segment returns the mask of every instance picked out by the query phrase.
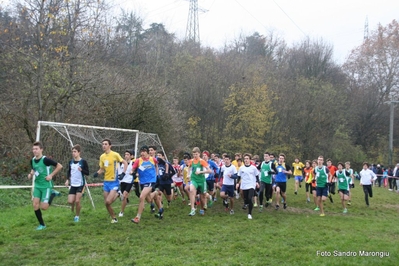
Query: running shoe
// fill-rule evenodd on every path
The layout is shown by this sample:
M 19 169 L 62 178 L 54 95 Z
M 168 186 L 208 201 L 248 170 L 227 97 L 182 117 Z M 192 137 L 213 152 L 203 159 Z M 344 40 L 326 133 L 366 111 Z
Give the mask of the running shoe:
M 79 220 L 80 220 L 78 216 L 75 216 L 74 218 L 74 222 L 79 222 Z
M 117 218 L 113 218 L 111 221 L 112 224 L 117 223 L 118 223 L 118 222 Z
M 287 208 L 287 204 L 285 202 L 283 205 L 284 210 L 285 209 Z
M 279 205 L 276 205 L 275 208 L 275 210 L 278 210 L 279 209 Z
M 162 207 L 156 215 L 155 213 L 155 217 L 160 219 L 164 219 L 163 218 L 164 209 Z
M 118 216 L 121 217 L 125 216 L 124 215 L 123 211 L 122 213 L 121 211 Z
M 205 214 L 205 210 L 201 209 L 199 212 L 199 214 L 203 216 Z
M 234 214 L 234 210 L 230 210 L 230 215 L 233 215 Z
M 323 217 L 326 215 L 323 213 L 321 213 L 320 216 Z
M 252 220 L 250 219 L 252 219 L 252 215 L 250 214 L 248 214 L 248 219 Z
M 317 207 L 313 210 L 315 211 L 319 211 L 320 209 L 321 208 Z
M 140 222 L 140 218 L 136 217 L 133 219 L 131 219 L 132 222 L 138 224 Z
M 35 229 L 38 231 L 46 229 L 46 226 L 44 225 L 40 225 Z
M 194 209 L 193 208 L 189 214 L 189 216 L 194 216 L 196 214 L 196 210 Z
M 263 210 L 263 205 L 259 205 L 259 212 L 262 212 Z
M 343 212 L 345 215 L 348 211 L 346 207 L 343 211 Z

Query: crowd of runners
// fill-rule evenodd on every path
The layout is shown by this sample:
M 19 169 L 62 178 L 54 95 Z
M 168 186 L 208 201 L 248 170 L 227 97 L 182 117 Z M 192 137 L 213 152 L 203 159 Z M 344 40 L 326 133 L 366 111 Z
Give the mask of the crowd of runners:
M 265 152 L 262 159 L 247 153 L 237 153 L 232 157 L 228 154 L 214 154 L 206 150 L 202 151 L 196 146 L 191 153 L 185 153 L 181 162 L 178 157 L 173 158 L 172 163 L 168 162 L 163 151 L 157 151 L 155 146 L 142 146 L 139 151 L 139 157 L 135 159 L 133 151 L 126 150 L 123 157 L 112 149 L 111 140 L 105 138 L 102 142 L 103 153 L 99 160 L 99 169 L 93 173 L 93 178 L 103 174 L 103 193 L 105 206 L 111 218 L 111 223 L 118 223 L 118 217 L 123 217 L 132 191 L 140 199 L 136 215 L 131 221 L 139 224 L 147 201 L 156 218 L 162 219 L 164 215 L 164 208 L 168 208 L 172 201 L 180 197 L 185 206 L 189 206 L 187 215 L 192 216 L 198 214 L 205 215 L 207 209 L 212 206 L 219 196 L 226 211 L 234 216 L 237 198 L 243 198 L 243 206 L 238 207 L 246 209 L 248 219 L 252 219 L 253 208 L 257 206 L 260 212 L 269 207 L 277 210 L 286 209 L 289 202 L 287 198 L 287 181 L 292 176 L 295 181 L 294 195 L 298 195 L 298 191 L 304 184 L 306 193 L 306 203 L 314 203 L 314 210 L 325 216 L 323 201 L 328 199 L 333 203 L 333 195 L 338 193 L 343 214 L 348 212 L 347 205 L 351 205 L 351 190 L 354 186 L 354 179 L 358 178 L 363 189 L 366 206 L 370 206 L 369 197 L 373 196 L 373 186 L 389 185 L 389 190 L 398 190 L 399 184 L 396 172 L 399 176 L 399 165 L 393 169 L 391 175 L 374 169 L 382 166 L 369 165 L 366 161 L 359 173 L 353 171 L 349 162 L 338 162 L 335 167 L 332 161 L 321 156 L 314 160 L 302 162 L 297 157 L 291 165 L 285 161 L 285 156 L 282 152 L 276 156 L 272 153 Z M 36 141 L 33 145 L 33 157 L 31 161 L 31 171 L 27 178 L 34 178 L 33 199 L 33 208 L 39 223 L 37 230 L 46 229 L 41 210 L 46 210 L 51 202 L 53 188 L 52 179 L 62 168 L 61 164 L 44 156 L 42 143 Z M 88 163 L 81 156 L 81 145 L 75 145 L 72 149 L 72 159 L 68 164 L 66 186 L 70 186 L 68 201 L 75 215 L 74 222 L 80 222 L 80 201 L 85 185 L 85 176 L 89 175 Z M 119 197 L 122 201 L 120 213 L 115 212 L 111 204 Z

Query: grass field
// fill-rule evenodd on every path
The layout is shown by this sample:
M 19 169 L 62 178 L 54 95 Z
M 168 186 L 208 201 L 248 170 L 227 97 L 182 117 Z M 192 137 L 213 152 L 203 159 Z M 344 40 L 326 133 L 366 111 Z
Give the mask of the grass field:
M 294 182 L 291 178 L 288 185 L 288 209 L 276 211 L 270 207 L 260 213 L 258 208 L 254 208 L 252 221 L 247 219 L 246 211 L 241 209 L 242 199 L 238 200 L 234 215 L 225 212 L 220 199 L 202 216 L 189 217 L 189 206 L 182 204 L 180 198 L 173 202 L 170 208 L 165 210 L 164 220 L 154 218 L 147 205 L 140 224 L 134 224 L 129 220 L 136 215 L 138 199 L 134 196 L 125 213 L 125 217 L 119 218 L 119 223 L 112 224 L 103 204 L 101 187 L 91 189 L 97 208 L 93 209 L 87 197 L 84 197 L 80 223 L 74 223 L 72 214 L 69 208 L 54 205 L 42 214 L 48 228 L 42 231 L 34 231 L 38 224 L 30 202 L 30 190 L 24 189 L 0 190 L 1 223 L 0 228 L 0 253 L 1 265 L 208 265 L 397 265 L 399 260 L 398 250 L 399 236 L 399 194 L 380 188 L 374 188 L 375 196 L 371 199 L 369 208 L 365 206 L 362 189 L 359 185 L 352 191 L 353 199 L 348 214 L 343 214 L 337 195 L 333 204 L 325 202 L 326 217 L 320 217 L 313 209 L 313 204 L 307 204 L 304 188 L 299 191 L 299 195 L 294 195 Z M 60 189 L 62 195 L 54 200 L 54 204 L 66 205 L 67 189 Z M 117 213 L 121 207 L 118 199 L 113 206 Z M 383 252 L 381 257 L 376 254 L 362 252 Z M 349 257 L 342 252 L 352 252 Z

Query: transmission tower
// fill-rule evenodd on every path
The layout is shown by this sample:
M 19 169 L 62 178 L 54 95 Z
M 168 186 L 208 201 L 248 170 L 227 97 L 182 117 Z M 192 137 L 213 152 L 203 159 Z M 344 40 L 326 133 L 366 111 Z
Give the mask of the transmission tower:
M 369 36 L 368 20 L 368 19 L 367 15 L 366 18 L 364 28 L 364 41 L 368 40 Z
M 187 23 L 186 34 L 186 40 L 188 41 L 192 41 L 198 43 L 200 42 L 199 30 L 198 9 L 198 0 L 189 0 L 189 14 Z

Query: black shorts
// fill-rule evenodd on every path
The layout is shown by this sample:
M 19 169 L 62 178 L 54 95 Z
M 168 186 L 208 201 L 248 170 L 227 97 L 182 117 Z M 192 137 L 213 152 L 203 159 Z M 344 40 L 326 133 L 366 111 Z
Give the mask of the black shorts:
M 286 182 L 276 182 L 276 187 L 279 187 L 280 188 L 280 192 L 283 193 L 287 192 L 286 191 Z
M 84 188 L 84 186 L 75 187 L 71 186 L 69 192 L 69 194 L 76 195 L 78 193 L 82 193 L 82 192 Z
M 313 191 L 312 187 L 313 187 L 311 183 L 306 183 L 306 192 L 312 192 Z
M 339 193 L 343 193 L 345 195 L 349 196 L 349 190 L 347 190 L 339 189 L 338 191 Z
M 130 193 L 131 190 L 133 185 L 132 183 L 127 183 L 123 182 L 121 183 L 120 184 L 120 189 L 122 193 L 125 191 L 128 193 Z
M 171 184 L 159 184 L 159 186 L 157 188 L 160 190 L 158 191 L 164 192 L 165 190 L 166 195 L 169 195 L 167 196 L 171 195 Z
M 206 180 L 207 186 L 207 190 L 210 191 L 214 191 L 214 188 L 215 180 Z

